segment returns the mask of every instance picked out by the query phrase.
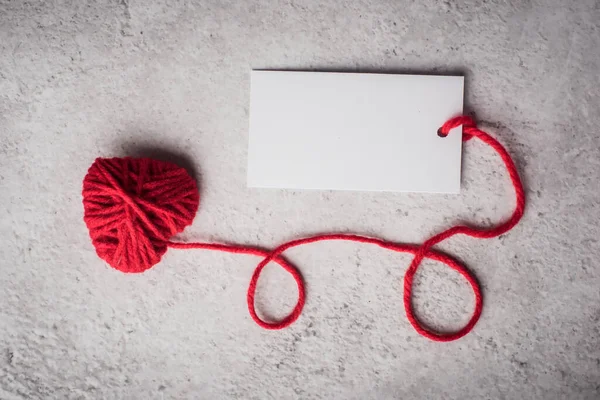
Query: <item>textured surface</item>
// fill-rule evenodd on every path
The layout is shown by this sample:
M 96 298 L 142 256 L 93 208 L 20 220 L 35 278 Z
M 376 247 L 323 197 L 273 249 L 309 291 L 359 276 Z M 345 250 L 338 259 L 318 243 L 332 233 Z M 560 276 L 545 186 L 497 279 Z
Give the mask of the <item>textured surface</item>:
M 600 209 L 598 204 L 600 100 L 600 7 L 597 1 L 368 1 L 319 3 L 315 1 L 208 2 L 176 1 L 50 2 L 1 0 L 0 9 L 0 286 L 0 399 L 230 398 L 234 399 L 403 398 L 488 398 L 591 399 L 600 397 Z M 246 314 L 245 289 L 256 261 L 252 257 L 195 251 L 169 250 L 160 264 L 142 275 L 125 275 L 108 267 L 95 253 L 82 219 L 81 183 L 96 156 L 150 155 L 175 160 L 192 170 L 199 179 L 203 198 L 194 224 L 183 233 L 183 239 L 216 239 L 271 246 L 299 235 L 331 230 L 351 230 L 401 241 L 419 241 L 460 219 L 488 223 L 509 215 L 512 198 L 507 181 L 491 151 L 472 141 L 465 146 L 461 196 L 303 191 L 250 190 L 245 188 L 249 69 L 272 68 L 360 71 L 463 73 L 466 77 L 466 105 L 509 148 L 522 172 L 529 202 L 523 222 L 506 236 L 488 241 L 455 239 L 442 247 L 467 263 L 481 280 L 486 301 L 482 318 L 471 335 L 451 344 L 436 344 L 417 336 L 406 321 L 401 305 L 401 278 L 410 258 L 359 245 L 324 242 L 290 252 L 307 279 L 308 301 L 303 316 L 289 329 L 279 332 L 262 331 Z M 473 304 L 468 287 L 454 274 L 437 265 L 426 265 L 419 277 L 417 307 L 423 316 L 443 328 L 454 328 L 465 322 Z M 274 266 L 268 268 L 258 300 L 263 311 L 281 316 L 294 304 L 294 282 Z

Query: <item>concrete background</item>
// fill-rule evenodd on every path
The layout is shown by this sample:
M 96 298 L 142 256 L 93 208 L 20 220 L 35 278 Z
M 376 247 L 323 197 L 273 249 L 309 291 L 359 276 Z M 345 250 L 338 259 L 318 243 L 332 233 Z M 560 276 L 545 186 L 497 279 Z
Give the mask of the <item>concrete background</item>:
M 598 205 L 600 98 L 600 3 L 596 1 L 335 1 L 228 1 L 124 0 L 107 2 L 0 0 L 0 399 L 363 399 L 420 398 L 591 399 L 600 397 L 600 209 Z M 514 199 L 497 157 L 480 143 L 466 144 L 461 196 L 300 191 L 249 190 L 245 187 L 249 73 L 251 68 L 272 68 L 388 72 L 463 73 L 466 77 L 466 106 L 513 153 L 527 186 L 528 204 L 523 222 L 503 238 L 479 241 L 458 237 L 440 247 L 463 260 L 480 278 L 485 294 L 484 314 L 472 334 L 454 343 L 436 344 L 418 336 L 406 321 L 401 303 L 401 279 L 410 258 L 362 245 L 335 243 L 314 244 L 289 252 L 306 277 L 309 298 L 301 319 L 286 331 L 267 332 L 255 325 L 246 312 L 245 292 L 256 258 L 198 251 L 169 251 L 161 263 L 143 275 L 126 276 L 110 268 L 96 256 L 82 220 L 81 181 L 95 156 L 151 155 L 175 159 L 194 170 L 201 181 L 201 210 L 181 239 L 217 240 L 273 246 L 285 240 L 316 232 L 345 230 L 378 235 L 398 241 L 418 242 L 459 220 L 489 223 L 508 216 Z M 437 264 L 427 264 L 418 277 L 417 308 L 423 317 L 439 328 L 452 329 L 464 324 L 474 305 L 468 288 L 456 274 Z M 274 317 L 287 313 L 295 301 L 294 282 L 276 267 L 270 267 L 260 283 L 259 308 Z

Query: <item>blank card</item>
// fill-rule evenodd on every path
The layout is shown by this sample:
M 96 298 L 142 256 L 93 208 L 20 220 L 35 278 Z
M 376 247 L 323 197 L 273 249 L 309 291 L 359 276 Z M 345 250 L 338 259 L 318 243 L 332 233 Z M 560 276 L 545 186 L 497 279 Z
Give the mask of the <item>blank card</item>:
M 437 135 L 438 128 L 449 118 L 462 114 L 464 78 L 459 76 L 436 76 L 272 71 L 251 71 L 251 86 L 247 182 L 249 187 L 336 190 L 459 193 L 460 187 L 462 129 L 457 129 L 443 139 Z

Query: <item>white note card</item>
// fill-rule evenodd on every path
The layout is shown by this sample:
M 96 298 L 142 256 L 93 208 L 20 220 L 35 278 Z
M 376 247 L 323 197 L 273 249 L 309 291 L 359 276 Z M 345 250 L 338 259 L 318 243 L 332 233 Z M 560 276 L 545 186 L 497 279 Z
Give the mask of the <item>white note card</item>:
M 456 129 L 443 139 L 436 134 L 438 129 L 447 119 L 462 114 L 464 77 L 458 76 L 437 76 L 273 71 L 251 71 L 250 113 L 247 183 L 248 187 L 335 190 L 417 192 L 460 193 L 462 129 Z

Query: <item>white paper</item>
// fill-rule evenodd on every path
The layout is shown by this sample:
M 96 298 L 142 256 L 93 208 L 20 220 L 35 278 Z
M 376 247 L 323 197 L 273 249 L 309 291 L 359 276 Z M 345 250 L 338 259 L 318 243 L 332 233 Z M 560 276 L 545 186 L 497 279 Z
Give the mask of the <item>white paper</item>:
M 436 131 L 447 119 L 462 114 L 464 78 L 459 76 L 442 76 L 266 71 L 251 71 L 251 89 L 247 183 L 248 187 L 341 190 L 459 193 L 460 189 L 462 130 L 457 128 L 447 137 L 439 138 Z

